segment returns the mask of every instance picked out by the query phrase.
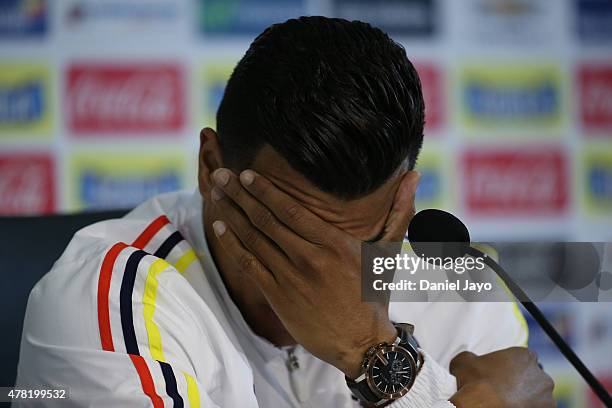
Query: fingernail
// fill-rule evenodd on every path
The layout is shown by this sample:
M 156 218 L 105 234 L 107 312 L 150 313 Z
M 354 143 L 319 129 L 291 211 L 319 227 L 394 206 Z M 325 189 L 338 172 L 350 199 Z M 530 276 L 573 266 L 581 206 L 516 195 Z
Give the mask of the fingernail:
M 226 226 L 224 222 L 219 220 L 213 222 L 213 229 L 215 233 L 218 237 L 224 234 L 226 230 Z
M 206 128 L 202 128 L 200 132 L 200 142 L 203 143 L 207 140 L 209 135 L 208 134 L 208 133 L 213 130 L 209 127 L 204 127 Z
M 240 180 L 242 184 L 246 186 L 251 184 L 252 183 L 254 179 L 254 175 L 252 171 L 246 170 L 240 174 Z
M 213 173 L 213 177 L 216 183 L 222 186 L 224 186 L 228 183 L 229 179 L 230 176 L 228 171 L 224 169 L 218 169 Z
M 211 198 L 215 201 L 217 201 L 223 198 L 224 196 L 224 195 L 223 191 L 219 188 L 214 186 L 211 192 Z

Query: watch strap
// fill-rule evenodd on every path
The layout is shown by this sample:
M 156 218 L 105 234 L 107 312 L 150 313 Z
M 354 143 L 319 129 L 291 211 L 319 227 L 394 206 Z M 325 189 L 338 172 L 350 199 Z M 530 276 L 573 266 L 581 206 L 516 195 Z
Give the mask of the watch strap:
M 410 324 L 406 323 L 394 323 L 394 325 L 398 330 L 399 345 L 405 348 L 412 356 L 417 364 L 420 359 L 420 354 L 418 350 L 419 344 L 415 337 L 413 335 L 414 330 L 414 326 Z
M 347 384 L 353 395 L 360 401 L 367 402 L 375 406 L 382 400 L 378 396 L 373 393 L 365 379 L 358 381 L 354 381 L 347 378 Z

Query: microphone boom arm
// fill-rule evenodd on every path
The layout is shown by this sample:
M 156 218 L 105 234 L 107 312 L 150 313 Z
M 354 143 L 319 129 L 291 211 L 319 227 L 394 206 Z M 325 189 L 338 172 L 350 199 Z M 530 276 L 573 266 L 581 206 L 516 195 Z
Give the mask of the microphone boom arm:
M 590 371 L 577 355 L 557 331 L 550 323 L 534 302 L 532 302 L 525 292 L 520 288 L 503 268 L 492 258 L 485 253 L 471 246 L 467 248 L 467 254 L 475 257 L 479 257 L 483 258 L 486 265 L 493 269 L 514 296 L 531 315 L 561 352 L 580 374 L 598 397 L 608 408 L 612 408 L 612 398 L 605 388 Z

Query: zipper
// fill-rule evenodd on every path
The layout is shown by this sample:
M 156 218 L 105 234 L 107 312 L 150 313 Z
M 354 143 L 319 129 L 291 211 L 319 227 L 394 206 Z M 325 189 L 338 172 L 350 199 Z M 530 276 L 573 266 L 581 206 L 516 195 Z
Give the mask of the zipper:
M 300 368 L 299 360 L 295 354 L 295 347 L 291 347 L 291 348 L 287 350 L 287 357 L 286 364 L 289 374 L 289 380 L 291 388 L 296 397 L 300 403 L 304 403 L 307 399 L 305 393 L 297 375 L 297 372 Z

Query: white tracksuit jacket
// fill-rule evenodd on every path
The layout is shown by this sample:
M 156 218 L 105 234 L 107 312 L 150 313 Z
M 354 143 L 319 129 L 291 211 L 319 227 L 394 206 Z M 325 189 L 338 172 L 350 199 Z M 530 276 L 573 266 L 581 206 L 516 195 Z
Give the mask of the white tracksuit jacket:
M 103 221 L 78 231 L 61 257 L 30 293 L 25 319 L 16 387 L 69 387 L 69 400 L 30 401 L 16 406 L 141 407 L 263 408 L 292 407 L 333 408 L 357 407 L 340 371 L 310 354 L 301 347 L 279 349 L 253 333 L 228 295 L 209 252 L 202 223 L 202 201 L 198 192 L 163 194 L 146 202 L 121 219 Z M 414 323 L 415 334 L 425 354 L 425 362 L 410 392 L 392 404 L 391 408 L 424 407 L 447 408 L 453 405 L 446 400 L 456 391 L 456 379 L 448 373 L 449 361 L 460 351 L 469 350 L 479 354 L 526 343 L 527 331 L 523 319 L 513 302 L 501 303 L 391 303 L 390 311 L 391 320 Z M 297 368 L 289 369 L 288 359 L 297 360 Z

